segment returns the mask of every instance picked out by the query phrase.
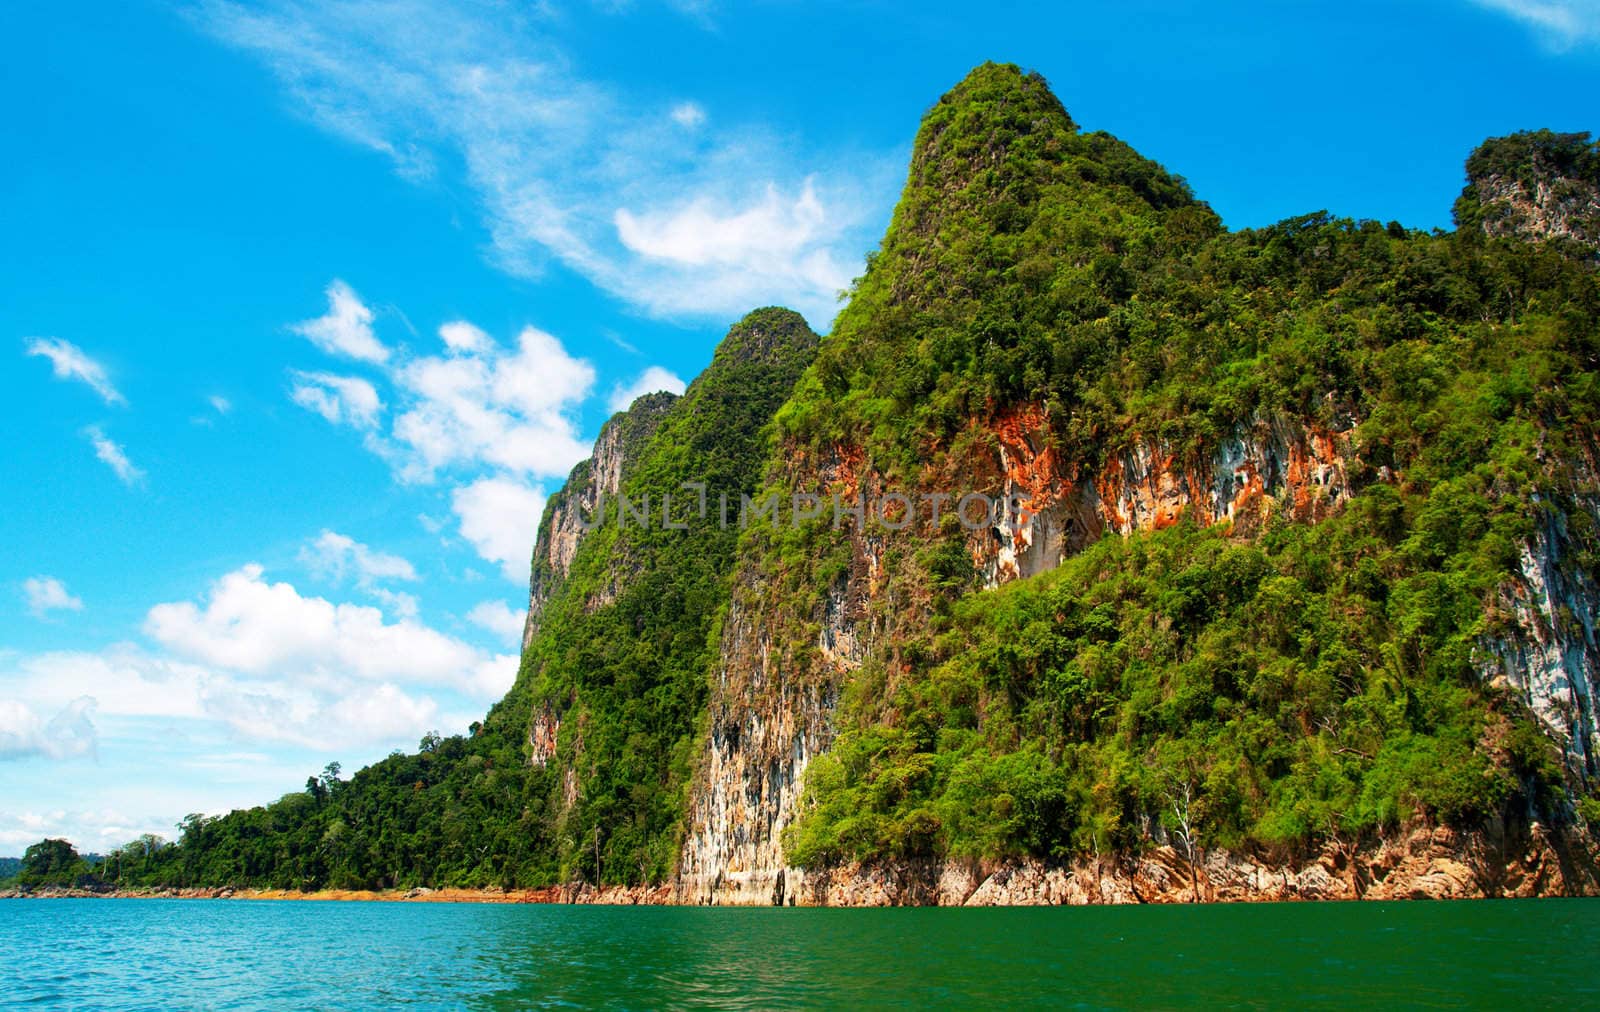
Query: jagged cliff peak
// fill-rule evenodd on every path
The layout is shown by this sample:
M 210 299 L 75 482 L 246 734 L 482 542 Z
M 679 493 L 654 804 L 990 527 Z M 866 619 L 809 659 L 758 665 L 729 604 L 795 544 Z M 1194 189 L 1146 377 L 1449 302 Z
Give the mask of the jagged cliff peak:
M 1466 163 L 1468 182 L 1454 209 L 1457 227 L 1481 230 L 1491 236 L 1542 240 L 1555 239 L 1578 244 L 1592 254 L 1600 253 L 1600 142 L 1593 141 L 1588 133 L 1560 133 L 1542 128 L 1487 140 L 1474 151 Z

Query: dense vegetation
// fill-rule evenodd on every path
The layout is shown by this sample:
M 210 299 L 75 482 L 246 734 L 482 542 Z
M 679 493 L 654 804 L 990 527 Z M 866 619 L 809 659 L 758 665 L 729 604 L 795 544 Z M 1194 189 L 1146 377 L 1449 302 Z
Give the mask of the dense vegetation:
M 102 883 L 94 873 L 100 859 L 98 855 L 80 855 L 68 840 L 57 838 L 47 838 L 27 848 L 22 858 L 0 858 L 0 883 L 30 888 L 49 886 L 62 887 L 97 887 Z
M 1353 432 L 1350 503 L 1321 524 L 1295 523 L 1285 507 L 1249 538 L 1186 521 L 1155 533 L 1097 541 L 1054 573 L 978 593 L 969 535 L 953 523 L 887 535 L 866 663 L 843 684 L 837 744 L 810 765 L 802 816 L 785 840 L 790 859 L 806 864 L 912 855 L 1061 857 L 1136 848 L 1161 835 L 1188 849 L 1245 845 L 1282 853 L 1365 838 L 1419 817 L 1467 826 L 1497 814 L 1600 818 L 1582 778 L 1513 695 L 1481 679 L 1479 644 L 1507 622 L 1496 597 L 1537 526 L 1559 517 L 1584 573 L 1600 571 L 1592 479 L 1568 464 L 1593 459 L 1600 412 L 1600 282 L 1591 261 L 1567 248 L 1485 237 L 1466 203 L 1456 233 L 1431 233 L 1317 213 L 1234 233 L 1177 178 L 1105 133 L 1081 133 L 1039 76 L 986 64 L 929 111 L 891 227 L 826 341 L 785 310 L 759 310 L 733 329 L 708 371 L 653 423 L 624 488 L 633 500 L 692 502 L 683 482 L 704 481 L 712 493 L 809 487 L 847 447 L 860 475 L 911 490 L 993 477 L 990 422 L 1012 407 L 1039 406 L 1063 465 L 1095 473 L 1133 447 L 1159 444 L 1198 468 L 1241 426 L 1268 419 Z M 760 596 L 780 656 L 814 664 L 819 603 L 852 566 L 852 540 L 821 525 L 743 532 L 702 521 L 681 532 L 606 524 L 587 535 L 568 574 L 534 563 L 547 599 L 514 689 L 468 737 L 429 738 L 343 781 L 336 765 L 271 806 L 184 822 L 175 845 L 147 837 L 109 855 L 101 872 L 122 884 L 380 887 L 658 881 L 672 873 L 728 595 Z M 1527 134 L 1479 149 L 1473 174 L 1532 172 L 1553 158 L 1592 173 L 1594 150 L 1581 135 Z M 530 762 L 533 725 L 558 730 L 551 761 Z

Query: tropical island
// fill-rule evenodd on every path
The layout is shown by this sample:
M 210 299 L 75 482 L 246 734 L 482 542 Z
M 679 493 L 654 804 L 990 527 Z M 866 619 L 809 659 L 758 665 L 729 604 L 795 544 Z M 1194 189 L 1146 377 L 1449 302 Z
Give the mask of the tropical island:
M 1600 895 L 1600 724 L 1594 692 L 1600 672 L 1600 148 L 1586 135 L 1534 131 L 1488 141 L 1470 156 L 1453 232 L 1312 213 L 1261 229 L 1230 231 L 1187 183 L 1108 133 L 1082 131 L 1038 74 L 986 63 L 925 114 L 892 223 L 826 338 L 787 309 L 760 308 L 737 323 L 684 395 L 649 394 L 615 417 L 546 508 L 532 560 L 529 616 L 517 684 L 467 735 L 426 739 L 346 778 L 336 763 L 269 806 L 185 820 L 174 843 L 148 836 L 91 861 L 46 840 L 15 868 L 19 891 L 362 891 L 481 890 L 539 900 L 804 905 L 1045 903 Z M 768 511 L 720 524 L 694 490 Z M 987 519 L 917 507 L 979 495 Z M 656 523 L 626 523 L 622 502 L 656 504 Z

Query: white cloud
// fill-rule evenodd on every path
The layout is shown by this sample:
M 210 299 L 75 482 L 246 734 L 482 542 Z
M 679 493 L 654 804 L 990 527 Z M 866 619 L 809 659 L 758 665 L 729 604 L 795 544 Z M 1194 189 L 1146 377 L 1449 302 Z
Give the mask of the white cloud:
M 413 595 L 405 592 L 395 591 L 379 586 L 367 588 L 367 592 L 386 606 L 391 613 L 402 619 L 415 619 L 420 611 L 418 599 Z
M 363 378 L 340 376 L 328 373 L 291 370 L 293 381 L 290 394 L 295 403 L 320 415 L 332 424 L 345 423 L 360 429 L 371 429 L 376 426 L 383 407 L 383 402 L 373 385 Z
M 440 701 L 462 693 L 478 703 L 501 696 L 514 678 L 518 659 L 459 645 L 461 666 L 424 683 L 406 682 L 416 670 L 399 672 L 404 677 L 386 678 L 381 670 L 335 672 L 341 662 L 337 657 L 309 665 L 273 664 L 268 671 L 245 672 L 120 644 L 99 652 L 63 651 L 25 657 L 8 679 L 19 695 L 39 707 L 70 707 L 76 698 L 92 697 L 105 724 L 117 723 L 124 733 L 115 745 L 127 753 L 129 728 L 154 727 L 161 736 L 192 734 L 211 723 L 225 727 L 235 742 L 294 745 L 326 752 L 373 744 L 401 745 L 446 722 Z M 101 748 L 110 750 L 110 736 L 102 736 Z M 242 618 L 243 626 L 259 625 L 258 621 Z
M 126 405 L 126 399 L 112 384 L 104 367 L 70 342 L 57 338 L 31 338 L 26 343 L 26 355 L 44 357 L 51 362 L 53 374 L 59 379 L 76 379 L 88 385 L 109 405 Z
M 390 613 L 403 619 L 415 618 L 419 612 L 419 602 L 414 595 L 381 586 L 381 582 L 393 580 L 416 581 L 418 577 L 414 567 L 405 558 L 375 550 L 347 536 L 325 529 L 319 537 L 302 548 L 298 558 L 313 574 L 336 583 L 352 575 L 356 586 L 382 603 Z
M 520 644 L 527 613 L 520 611 L 515 611 L 500 600 L 482 601 L 473 607 L 467 614 L 466 618 L 474 624 L 493 633 L 510 645 Z
M 572 413 L 593 387 L 594 369 L 587 361 L 572 357 L 555 337 L 530 326 L 521 332 L 515 352 L 507 352 L 491 342 L 472 339 L 453 343 L 450 357 L 419 357 L 396 370 L 392 378 L 406 398 L 406 408 L 395 416 L 392 433 L 402 480 L 427 481 L 444 468 L 486 466 L 538 477 L 561 476 L 590 451 L 579 439 Z
M 323 530 L 318 537 L 301 550 L 300 559 L 317 575 L 335 581 L 343 580 L 347 574 L 353 575 L 360 587 L 367 588 L 379 581 L 388 580 L 414 581 L 418 578 L 414 566 L 403 557 L 378 551 L 345 535 L 329 530 Z
M 672 120 L 679 125 L 687 129 L 696 129 L 706 122 L 706 114 L 702 106 L 694 102 L 683 102 L 673 107 L 670 114 Z
M 493 343 L 485 332 L 471 323 L 464 321 L 453 321 L 439 327 L 439 335 L 449 350 L 453 352 L 482 353 L 490 351 Z
M 325 289 L 330 309 L 325 316 L 292 325 L 292 330 L 310 340 L 326 353 L 377 364 L 385 363 L 392 352 L 377 339 L 372 329 L 373 313 L 344 281 L 336 279 Z
M 661 391 L 665 391 L 680 395 L 686 390 L 686 383 L 673 373 L 659 366 L 650 366 L 628 386 L 618 384 L 614 387 L 608 402 L 609 409 L 613 412 L 626 410 L 636 399 L 646 394 Z
M 266 582 L 260 565 L 249 564 L 215 582 L 203 607 L 187 601 L 156 605 L 148 611 L 145 632 L 181 659 L 249 675 L 293 678 L 310 684 L 339 685 L 353 677 L 369 681 L 463 685 L 483 656 L 477 649 L 409 619 L 387 624 L 380 609 L 301 595 L 291 584 Z
M 220 415 L 226 415 L 230 413 L 233 407 L 231 401 L 227 398 L 220 395 L 211 395 L 206 399 L 210 406 Z
M 132 463 L 121 446 L 105 436 L 99 426 L 87 426 L 82 433 L 89 439 L 94 448 L 97 458 L 111 468 L 120 480 L 130 486 L 137 484 L 144 477 L 144 472 Z
M 36 576 L 23 581 L 23 590 L 29 609 L 35 616 L 43 618 L 50 612 L 56 610 L 82 611 L 83 603 L 81 599 L 70 594 L 64 584 L 58 579 L 48 576 Z
M 540 490 L 510 478 L 498 477 L 481 479 L 453 491 L 452 507 L 460 522 L 461 534 L 474 545 L 482 559 L 500 564 L 503 575 L 514 583 L 525 583 L 528 577 L 532 549 L 546 499 Z
M 174 836 L 172 821 L 151 818 L 135 819 L 115 810 L 74 811 L 59 809 L 45 812 L 29 811 L 0 811 L 0 854 L 21 855 L 28 846 L 48 838 L 68 838 L 80 853 L 106 853 L 149 832 L 167 838 Z
M 93 754 L 98 740 L 96 730 L 91 720 L 97 702 L 92 697 L 84 696 L 68 702 L 50 721 L 43 721 L 25 703 L 12 699 L 0 700 L 0 761 L 36 756 L 52 759 L 63 759 Z
M 493 9 L 409 0 L 304 5 L 284 1 L 259 6 L 216 0 L 200 7 L 195 20 L 211 35 L 264 61 L 298 110 L 323 129 L 386 155 L 405 178 L 427 178 L 440 165 L 459 164 L 483 211 L 496 263 L 517 275 L 536 275 L 551 256 L 620 298 L 657 316 L 727 319 L 764 304 L 791 304 L 823 328 L 839 309 L 835 299 L 888 214 L 901 159 L 850 152 L 807 152 L 800 138 L 775 134 L 761 124 L 727 124 L 712 130 L 698 107 L 686 102 L 663 117 L 658 99 L 579 77 L 556 36 L 563 23 L 534 9 L 515 19 Z M 649 249 L 680 249 L 687 237 L 659 233 L 687 212 L 703 214 L 718 226 L 700 245 L 697 261 L 651 254 Z M 781 232 L 757 243 L 743 231 L 746 221 Z M 618 232 L 619 210 L 636 226 L 628 241 Z
M 1480 6 L 1506 14 L 1534 29 L 1549 45 L 1558 50 L 1565 50 L 1580 45 L 1600 42 L 1600 0 L 1472 0 Z

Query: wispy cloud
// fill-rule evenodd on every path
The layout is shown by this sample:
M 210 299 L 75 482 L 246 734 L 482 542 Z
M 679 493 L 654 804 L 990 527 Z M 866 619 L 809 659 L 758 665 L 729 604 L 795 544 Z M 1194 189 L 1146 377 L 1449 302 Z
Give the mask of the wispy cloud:
M 291 329 L 328 353 L 370 363 L 381 364 L 389 359 L 391 351 L 378 340 L 372 329 L 373 313 L 344 281 L 334 279 L 325 291 L 330 307 L 324 316 L 294 324 Z
M 374 549 L 345 535 L 325 529 L 317 538 L 302 548 L 299 558 L 313 574 L 335 583 L 342 582 L 348 575 L 353 577 L 356 586 L 384 604 L 390 612 L 402 618 L 415 618 L 419 610 L 418 600 L 412 595 L 383 586 L 385 582 L 396 581 L 414 582 L 419 579 L 414 566 L 404 558 Z
M 358 429 L 374 429 L 384 406 L 376 389 L 369 381 L 356 377 L 341 376 L 324 372 L 310 372 L 291 370 L 292 383 L 290 396 L 295 403 L 319 415 L 332 424 L 347 424 Z
M 704 108 L 695 102 L 682 102 L 672 108 L 670 115 L 672 120 L 680 126 L 689 129 L 697 129 L 705 123 L 707 117 Z
M 374 549 L 345 535 L 326 529 L 301 550 L 300 558 L 315 574 L 337 582 L 352 574 L 358 586 L 365 588 L 379 582 L 390 580 L 413 581 L 418 579 L 414 566 L 405 558 Z
M 84 605 L 81 599 L 69 593 L 64 583 L 55 577 L 45 576 L 35 576 L 24 581 L 22 586 L 24 597 L 31 613 L 37 617 L 44 618 L 51 612 L 60 610 L 81 611 Z
M 559 20 L 531 10 L 400 0 L 303 5 L 277 1 L 258 6 L 215 0 L 197 7 L 196 22 L 209 34 L 264 61 L 299 112 L 327 131 L 386 155 L 403 176 L 420 179 L 459 163 L 482 208 L 496 264 L 518 275 L 536 275 L 551 256 L 637 308 L 664 317 L 727 318 L 767 303 L 790 304 L 825 328 L 892 198 L 894 159 L 846 152 L 806 153 L 803 142 L 759 124 L 716 125 L 689 99 L 670 104 L 583 77 L 572 68 L 558 39 Z M 706 235 L 694 240 L 687 230 L 704 226 Z
M 138 484 L 144 476 L 144 472 L 132 463 L 121 446 L 106 436 L 98 426 L 88 426 L 83 431 L 84 436 L 91 442 L 97 458 L 108 466 L 124 484 L 131 486 Z
M 50 361 L 54 375 L 59 379 L 69 379 L 81 381 L 90 387 L 109 405 L 126 405 L 126 399 L 113 385 L 104 366 L 90 357 L 75 345 L 62 339 L 53 338 L 31 338 L 26 341 L 26 355 L 46 358 Z
M 1529 26 L 1552 48 L 1563 51 L 1580 46 L 1600 43 L 1600 0 L 1471 0 L 1479 6 L 1504 13 Z

